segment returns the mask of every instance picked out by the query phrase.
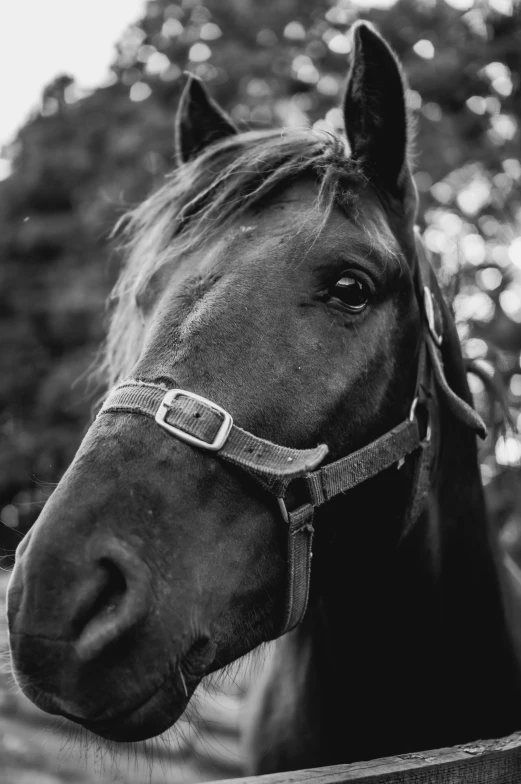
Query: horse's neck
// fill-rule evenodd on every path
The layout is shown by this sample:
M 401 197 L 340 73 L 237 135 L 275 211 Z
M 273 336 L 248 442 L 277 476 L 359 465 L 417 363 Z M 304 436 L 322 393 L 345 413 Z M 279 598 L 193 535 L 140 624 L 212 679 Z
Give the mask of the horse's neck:
M 323 744 L 333 757 L 335 744 L 343 762 L 350 747 L 353 760 L 417 749 L 453 744 L 482 737 L 506 734 L 521 725 L 521 698 L 503 614 L 493 551 L 490 542 L 473 435 L 451 422 L 444 428 L 438 473 L 433 484 L 427 508 L 403 544 L 391 548 L 390 541 L 396 534 L 396 522 L 403 516 L 404 500 L 396 490 L 398 476 L 380 477 L 356 499 L 349 494 L 338 507 L 329 549 L 317 536 L 317 572 L 313 598 L 305 622 L 285 644 L 287 654 L 306 669 L 307 686 L 299 692 L 301 717 L 322 716 Z M 338 738 L 338 707 L 342 706 L 345 719 Z

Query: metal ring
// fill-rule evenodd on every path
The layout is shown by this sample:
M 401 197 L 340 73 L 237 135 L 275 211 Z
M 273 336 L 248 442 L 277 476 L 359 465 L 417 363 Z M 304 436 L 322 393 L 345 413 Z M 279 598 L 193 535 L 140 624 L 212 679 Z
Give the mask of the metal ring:
M 409 414 L 409 420 L 410 422 L 414 421 L 416 414 L 416 409 L 419 402 L 419 398 L 417 395 L 413 400 L 411 406 Z M 432 433 L 430 418 L 428 410 L 427 411 L 427 417 L 428 415 L 427 424 L 427 428 L 425 437 L 423 440 L 426 442 L 430 442 Z

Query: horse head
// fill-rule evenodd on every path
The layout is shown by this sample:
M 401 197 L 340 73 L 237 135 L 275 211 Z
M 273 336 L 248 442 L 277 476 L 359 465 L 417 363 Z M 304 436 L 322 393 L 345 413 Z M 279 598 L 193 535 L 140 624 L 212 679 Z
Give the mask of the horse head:
M 25 694 L 46 711 L 64 715 L 107 738 L 132 741 L 158 734 L 178 720 L 201 678 L 291 627 L 305 611 L 302 597 L 293 596 L 295 618 L 288 618 L 288 568 L 310 570 L 312 519 L 290 517 L 302 504 L 302 479 L 384 436 L 402 422 L 411 422 L 425 319 L 419 290 L 415 191 L 408 163 L 408 133 L 404 83 L 397 60 L 385 42 L 366 24 L 354 26 L 354 52 L 344 100 L 346 138 L 309 129 L 240 133 L 194 78 L 188 81 L 178 112 L 176 136 L 179 167 L 172 177 L 130 217 L 130 255 L 122 277 L 108 344 L 108 363 L 115 387 L 86 436 L 74 460 L 37 521 L 19 547 L 8 596 L 10 639 L 15 676 Z M 383 466 L 391 518 L 388 541 L 399 539 L 416 467 L 406 457 L 418 443 Z M 316 561 L 324 563 L 332 533 L 316 519 Z M 288 522 L 302 537 L 304 560 L 297 554 L 288 567 Z M 371 509 L 374 502 L 362 486 L 356 503 Z M 298 574 L 292 585 L 297 594 L 301 589 Z

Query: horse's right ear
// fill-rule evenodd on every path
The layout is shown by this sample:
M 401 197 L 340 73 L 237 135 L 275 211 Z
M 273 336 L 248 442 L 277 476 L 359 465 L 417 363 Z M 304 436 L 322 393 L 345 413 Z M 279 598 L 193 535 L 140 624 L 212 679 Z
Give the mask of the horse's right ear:
M 345 127 L 353 159 L 357 160 L 372 182 L 383 187 L 393 194 L 401 195 L 407 173 L 407 118 L 405 102 L 405 84 L 398 61 L 387 44 L 373 28 L 364 22 L 358 22 L 352 27 L 353 51 L 350 72 L 348 78 L 344 103 L 344 115 Z
M 202 82 L 192 74 L 189 74 L 187 83 L 181 97 L 177 112 L 175 126 L 175 153 L 178 164 L 185 163 L 197 155 L 208 145 L 221 139 L 239 132 L 228 116 L 208 94 Z

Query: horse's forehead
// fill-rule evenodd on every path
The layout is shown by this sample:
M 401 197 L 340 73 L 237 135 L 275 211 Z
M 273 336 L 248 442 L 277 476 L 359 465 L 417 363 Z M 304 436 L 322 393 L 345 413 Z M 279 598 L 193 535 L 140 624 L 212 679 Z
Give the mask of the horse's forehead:
M 302 263 L 312 266 L 318 258 L 322 265 L 327 257 L 350 247 L 379 247 L 385 252 L 396 253 L 398 246 L 382 208 L 370 194 L 360 194 L 353 199 L 353 208 L 346 210 L 334 205 L 330 211 L 320 200 L 320 185 L 308 178 L 293 184 L 245 210 L 235 222 L 214 233 L 202 247 L 189 254 L 175 265 L 171 285 L 177 287 L 180 280 L 193 279 L 197 282 L 197 291 L 202 292 L 200 280 L 205 280 L 208 284 L 224 271 L 234 271 L 242 276 L 256 273 L 261 268 L 264 275 L 270 267 L 281 270 L 281 260 L 286 257 L 291 261 L 298 254 Z M 171 276 L 172 268 L 168 263 L 164 277 Z
M 320 202 L 319 185 L 305 180 L 292 185 L 260 207 L 255 205 L 246 211 L 231 233 L 225 238 L 225 244 L 242 246 L 243 240 L 249 240 L 253 250 L 258 252 L 262 245 L 276 243 L 289 247 L 293 245 L 316 246 L 318 250 L 337 245 L 345 247 L 350 238 L 362 244 L 380 245 L 393 253 L 398 251 L 398 245 L 391 229 L 384 210 L 376 198 L 369 193 L 359 194 L 352 200 L 352 208 L 342 209 L 335 203 L 325 216 L 327 207 Z
M 243 231 L 256 232 L 259 236 L 264 233 L 266 237 L 285 234 L 290 236 L 295 235 L 295 231 L 307 233 L 313 231 L 313 227 L 319 224 L 323 211 L 316 205 L 319 194 L 318 188 L 314 183 L 305 181 L 291 185 L 283 191 L 274 196 L 272 200 L 266 200 L 260 205 L 254 205 L 245 212 L 244 219 L 240 221 L 239 229 Z

